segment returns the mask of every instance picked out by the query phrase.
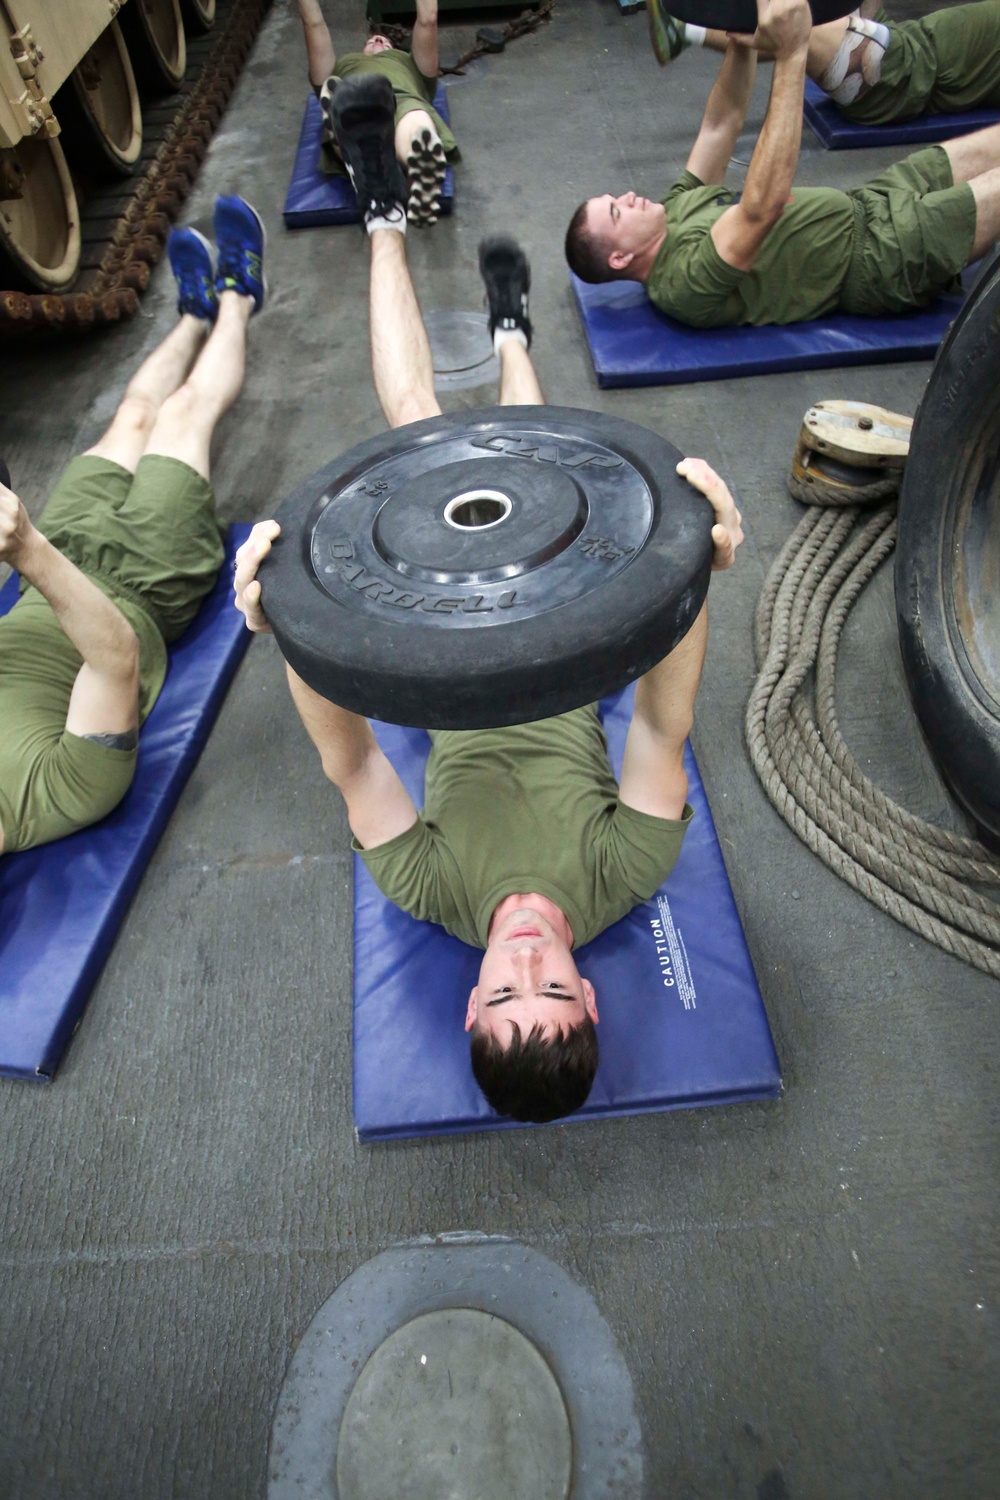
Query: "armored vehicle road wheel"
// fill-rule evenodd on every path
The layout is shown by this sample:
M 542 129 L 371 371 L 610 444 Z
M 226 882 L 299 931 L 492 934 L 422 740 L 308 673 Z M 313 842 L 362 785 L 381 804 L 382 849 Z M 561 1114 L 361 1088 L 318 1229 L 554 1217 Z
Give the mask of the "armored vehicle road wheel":
M 912 700 L 927 740 L 952 791 L 991 843 L 1000 843 L 1000 251 L 991 260 L 941 346 L 913 426 L 910 453 L 900 494 L 895 570 L 895 594 L 901 649 Z
M 39 136 L 23 138 L 15 147 L 0 149 L 0 285 L 26 287 L 47 292 L 67 291 L 78 273 L 81 250 L 80 215 L 72 180 L 62 148 L 57 140 Z
M 262 602 L 286 660 L 315 691 L 353 711 L 399 724 L 455 729 L 506 725 L 549 717 L 594 701 L 645 673 L 686 635 L 706 596 L 712 555 L 710 503 L 674 472 L 682 455 L 662 438 L 633 423 L 590 412 L 554 407 L 511 406 L 461 412 L 417 422 L 355 447 L 307 480 L 276 513 L 283 532 L 261 570 Z
M 120 23 L 140 90 L 152 96 L 160 95 L 176 90 L 183 79 L 186 67 L 186 42 L 179 0 L 129 0 L 119 13 Z
M 114 21 L 101 35 L 56 95 L 52 107 L 63 128 L 62 138 L 71 161 L 82 171 L 100 178 L 129 175 L 138 161 L 142 150 L 142 125 L 140 101 L 131 62 L 118 24 Z
M 211 29 L 214 24 L 216 16 L 216 0 L 181 0 L 181 8 L 186 26 L 192 31 L 205 32 Z

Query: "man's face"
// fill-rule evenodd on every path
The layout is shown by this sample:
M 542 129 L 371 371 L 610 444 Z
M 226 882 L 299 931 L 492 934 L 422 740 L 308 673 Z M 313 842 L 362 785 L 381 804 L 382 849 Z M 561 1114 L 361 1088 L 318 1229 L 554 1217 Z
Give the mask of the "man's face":
M 592 984 L 580 976 L 567 944 L 543 915 L 528 905 L 511 911 L 493 930 L 481 966 L 478 984 L 470 994 L 465 1029 L 490 1032 L 505 1049 L 512 1039 L 512 1023 L 517 1023 L 523 1040 L 538 1023 L 548 1039 L 558 1030 L 565 1032 L 580 1024 L 587 1014 L 596 1025 L 598 1017 Z
M 392 44 L 387 37 L 377 34 L 370 37 L 363 48 L 363 55 L 370 56 L 388 50 L 392 50 Z
M 586 220 L 589 233 L 601 247 L 613 269 L 623 270 L 637 252 L 641 252 L 664 233 L 666 215 L 662 204 L 639 196 L 632 191 L 616 197 L 607 194 L 589 200 Z

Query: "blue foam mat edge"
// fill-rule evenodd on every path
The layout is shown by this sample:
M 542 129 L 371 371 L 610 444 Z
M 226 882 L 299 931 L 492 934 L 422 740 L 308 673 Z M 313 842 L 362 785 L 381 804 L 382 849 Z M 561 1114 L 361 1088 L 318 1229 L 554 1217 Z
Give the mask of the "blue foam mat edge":
M 834 150 L 879 146 L 931 144 L 970 133 L 1000 121 L 1000 109 L 981 109 L 955 114 L 937 114 L 921 115 L 910 120 L 877 125 L 850 121 L 811 79 L 806 80 L 804 99 L 804 119 L 825 149 Z
M 685 755 L 696 815 L 677 866 L 656 896 L 580 950 L 580 967 L 607 996 L 598 1033 L 602 1045 L 601 1063 L 588 1104 L 562 1123 L 778 1097 L 782 1089 L 780 1067 L 716 833 L 691 748 Z M 466 997 L 477 976 L 481 954 L 437 928 L 397 911 L 380 893 L 361 860 L 355 856 L 353 1105 L 358 1139 L 368 1142 L 496 1129 L 530 1128 L 494 1115 L 472 1079 L 463 1025 Z M 709 885 L 712 893 L 713 944 L 710 952 L 697 951 L 698 983 L 710 993 L 696 1019 L 701 1031 L 684 1031 L 697 1009 L 697 994 L 667 1015 L 674 1060 L 674 1093 L 660 1078 L 651 1093 L 648 1069 L 658 1070 L 652 1051 L 630 1046 L 636 1016 L 629 1004 L 644 1004 L 647 991 L 636 988 L 637 963 L 657 964 L 652 992 L 661 997 L 662 969 L 650 946 L 655 933 L 650 924 L 670 919 L 679 933 L 693 922 Z M 422 731 L 375 724 L 376 735 L 419 806 L 428 740 Z M 631 710 L 631 689 L 601 704 L 612 763 L 618 771 Z M 724 993 L 726 1006 L 711 1003 Z
M 161 694 L 142 730 L 135 778 L 125 798 L 106 819 L 63 840 L 0 858 L 0 1075 L 42 1082 L 50 1081 L 82 1015 L 141 877 L 207 738 L 231 681 L 249 643 L 249 634 L 231 604 L 231 580 L 235 550 L 249 534 L 250 526 L 229 527 L 224 561 L 218 580 L 189 629 L 170 647 L 170 668 Z M 0 591 L 0 615 L 12 608 L 19 594 L 16 575 Z
M 570 272 L 571 284 L 600 388 L 621 388 L 684 383 L 805 369 L 816 369 L 933 358 L 941 339 L 963 303 L 963 296 L 942 297 L 925 310 L 895 317 L 871 318 L 838 313 L 813 321 L 786 325 L 700 329 L 688 327 L 654 308 L 640 284 L 623 281 L 594 286 L 583 282 Z

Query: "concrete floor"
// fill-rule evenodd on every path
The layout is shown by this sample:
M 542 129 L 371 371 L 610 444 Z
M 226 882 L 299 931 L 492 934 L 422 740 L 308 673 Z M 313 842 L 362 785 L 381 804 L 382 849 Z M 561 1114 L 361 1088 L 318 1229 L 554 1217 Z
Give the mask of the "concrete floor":
M 930 368 L 919 363 L 631 392 L 597 390 L 559 250 L 570 210 L 592 190 L 664 191 L 682 167 L 716 64 L 692 52 L 661 73 L 648 50 L 643 14 L 623 19 L 611 0 L 562 0 L 551 24 L 450 83 L 453 122 L 464 148 L 455 218 L 409 240 L 415 281 L 426 308 L 480 308 L 476 244 L 486 231 L 514 231 L 532 256 L 536 362 L 550 400 L 632 417 L 714 463 L 738 492 L 748 536 L 736 570 L 712 584 L 712 637 L 694 739 L 785 1074 L 781 1102 L 365 1148 L 354 1139 L 350 1101 L 350 861 L 346 821 L 291 710 L 273 641 L 254 642 L 137 897 L 62 1070 L 50 1089 L 0 1081 L 4 1173 L 0 1205 L 0 1493 L 8 1500 L 248 1500 L 265 1495 L 268 1433 L 283 1373 L 304 1327 L 340 1280 L 385 1246 L 457 1229 L 513 1236 L 549 1255 L 594 1295 L 632 1372 L 646 1441 L 648 1499 L 985 1500 L 1000 1493 L 997 985 L 895 925 L 835 878 L 797 841 L 766 802 L 743 749 L 740 718 L 752 678 L 751 619 L 761 580 L 799 513 L 783 487 L 802 413 L 814 398 L 851 396 L 914 412 Z M 264 516 L 304 474 L 382 425 L 367 366 L 365 238 L 354 229 L 284 232 L 280 214 L 306 92 L 294 10 L 276 0 L 187 207 L 187 220 L 207 229 L 216 192 L 244 192 L 268 222 L 271 300 L 253 327 L 248 388 L 218 437 L 216 479 L 221 513 L 234 520 Z M 173 283 L 161 265 L 137 320 L 88 341 L 6 349 L 0 381 L 0 442 L 25 500 L 36 513 L 63 462 L 98 435 L 130 371 L 172 324 Z M 902 684 L 888 570 L 857 607 L 844 644 L 840 713 L 850 744 L 881 785 L 919 812 L 954 819 L 920 742 Z M 883 168 L 897 152 L 823 153 L 806 132 L 799 181 L 849 186 Z M 358 6 L 327 0 L 339 37 L 359 40 Z M 746 159 L 766 101 L 761 87 L 738 155 Z M 481 404 L 490 392 L 448 393 L 446 408 Z M 470 28 L 446 28 L 444 53 L 457 55 Z

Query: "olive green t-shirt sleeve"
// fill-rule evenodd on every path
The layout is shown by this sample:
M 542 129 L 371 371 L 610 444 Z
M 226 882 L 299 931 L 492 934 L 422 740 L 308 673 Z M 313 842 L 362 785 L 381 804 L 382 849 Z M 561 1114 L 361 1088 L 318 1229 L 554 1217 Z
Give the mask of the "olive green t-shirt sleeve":
M 352 848 L 362 859 L 382 894 L 395 905 L 417 919 L 437 924 L 467 943 L 477 945 L 477 939 L 468 901 L 458 867 L 438 828 L 420 818 L 405 832 L 386 842 L 369 849 L 362 848 L 356 839 L 352 839 Z
M 28 784 L 17 786 L 23 770 L 18 763 L 8 766 L 0 754 L 0 818 L 4 831 L 4 852 L 26 849 L 64 837 L 102 819 L 121 801 L 133 779 L 138 751 L 113 749 L 65 731 L 32 765 Z
M 621 884 L 631 897 L 630 906 L 650 899 L 670 873 L 678 858 L 688 826 L 693 816 L 693 809 L 687 803 L 680 819 L 659 818 L 636 810 L 619 801 L 612 817 L 605 858 L 614 869 Z
M 668 209 L 671 203 L 677 196 L 705 185 L 691 170 L 686 170 L 677 181 L 669 190 L 662 202 L 664 207 Z

